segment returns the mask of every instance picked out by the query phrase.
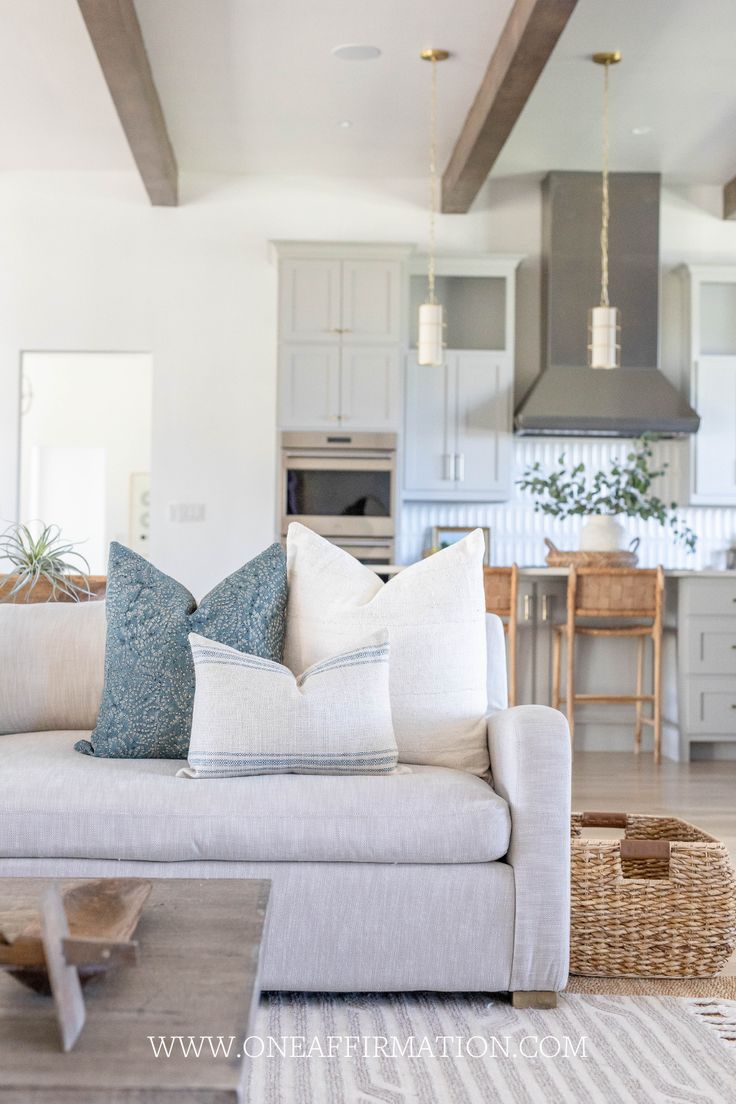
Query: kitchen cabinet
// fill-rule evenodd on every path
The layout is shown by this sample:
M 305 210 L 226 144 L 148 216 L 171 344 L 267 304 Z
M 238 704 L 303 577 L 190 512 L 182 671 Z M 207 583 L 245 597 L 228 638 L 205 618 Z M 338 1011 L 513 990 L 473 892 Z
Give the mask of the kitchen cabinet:
M 401 284 L 403 269 L 399 260 L 349 259 L 341 262 L 342 287 L 341 304 L 341 325 L 344 344 L 350 345 L 360 343 L 398 343 L 401 336 L 400 314 L 401 308 Z
M 552 687 L 552 652 L 554 624 L 565 620 L 566 578 L 531 577 L 521 575 L 519 582 L 519 598 L 517 644 L 517 668 L 518 704 L 550 704 Z
M 336 260 L 295 258 L 282 260 L 279 275 L 279 339 L 286 342 L 339 342 L 341 323 L 341 262 Z
M 280 351 L 280 377 L 279 381 L 280 421 L 283 428 L 298 428 L 305 424 L 309 426 L 324 425 L 334 428 L 340 408 L 340 350 L 338 345 L 320 345 L 284 344 Z
M 369 345 L 365 346 L 352 345 L 342 348 L 340 368 L 340 423 L 350 428 L 393 428 L 397 422 L 401 398 L 401 361 L 399 349 L 394 346 Z
M 515 305 L 515 274 L 520 257 L 437 258 L 436 295 L 445 308 L 447 346 L 442 366 L 419 366 L 416 355 L 418 306 L 426 296 L 425 261 L 412 262 L 410 284 L 410 348 L 406 365 L 403 499 L 407 500 L 491 502 L 510 498 L 512 473 L 512 426 Z
M 692 444 L 691 471 L 691 502 L 702 504 L 736 504 L 736 356 L 700 356 L 693 362 L 691 396 L 691 401 L 701 418 L 701 426 Z
M 395 423 L 400 400 L 400 358 L 397 348 L 376 346 L 343 348 L 338 345 L 284 344 L 280 351 L 280 424 L 282 428 L 329 428 L 343 426 L 352 430 L 392 428 Z
M 415 353 L 408 358 L 406 381 L 405 497 L 433 499 L 502 500 L 509 497 L 511 473 L 512 368 L 508 354 L 471 351 L 447 350 L 444 366 L 418 366 Z
M 690 380 L 690 402 L 701 417 L 700 430 L 690 441 L 690 500 L 692 504 L 713 505 L 736 504 L 736 266 L 697 265 L 682 267 L 681 272 L 686 282 L 688 305 Z
M 736 577 L 730 575 L 723 578 L 682 578 L 679 583 L 678 604 L 678 660 L 680 732 L 680 759 L 690 760 L 690 745 L 695 742 L 723 742 L 736 744 Z
M 289 342 L 322 342 L 328 341 L 390 343 L 400 340 L 401 280 L 401 262 L 396 260 L 357 259 L 329 260 L 317 258 L 283 259 L 280 270 L 280 338 Z
M 275 243 L 279 258 L 279 425 L 286 429 L 323 430 L 343 426 L 353 431 L 396 429 L 400 419 L 402 389 L 401 370 L 402 319 L 405 312 L 403 290 L 409 246 L 343 245 L 332 243 Z

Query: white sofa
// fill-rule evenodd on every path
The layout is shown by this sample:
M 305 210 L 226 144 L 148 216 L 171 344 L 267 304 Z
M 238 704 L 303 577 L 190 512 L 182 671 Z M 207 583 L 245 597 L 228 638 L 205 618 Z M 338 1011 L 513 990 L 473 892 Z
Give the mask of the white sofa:
M 266 877 L 272 880 L 271 911 L 262 980 L 263 989 L 342 991 L 441 990 L 553 993 L 564 987 L 568 971 L 570 760 L 567 723 L 560 713 L 539 705 L 506 709 L 505 654 L 501 622 L 488 616 L 489 692 L 488 732 L 493 783 L 455 769 L 411 766 L 392 776 L 356 777 L 274 776 L 188 781 L 175 777 L 179 760 L 96 760 L 73 751 L 73 744 L 91 728 L 88 703 L 101 693 L 104 610 L 80 615 L 77 606 L 0 607 L 0 733 L 0 827 L 0 876 Z M 53 730 L 7 731 L 10 716 L 16 726 Z M 44 631 L 29 630 L 31 608 Z M 87 724 L 70 724 L 69 711 Z

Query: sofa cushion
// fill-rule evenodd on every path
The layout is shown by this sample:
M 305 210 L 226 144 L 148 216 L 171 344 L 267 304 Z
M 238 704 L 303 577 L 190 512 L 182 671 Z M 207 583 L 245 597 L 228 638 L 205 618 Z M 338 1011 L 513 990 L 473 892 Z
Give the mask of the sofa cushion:
M 188 640 L 188 632 L 196 632 L 244 651 L 279 662 L 282 658 L 286 601 L 286 567 L 283 549 L 276 543 L 218 584 L 199 604 L 184 586 L 123 545 L 111 542 L 106 596 L 107 628 L 103 697 L 96 725 L 90 741 L 81 741 L 77 750 L 94 756 L 186 758 L 189 741 L 195 682 L 192 658 Z
M 298 678 L 283 664 L 246 654 L 193 633 L 189 637 L 195 666 L 196 686 L 188 764 L 178 775 L 191 778 L 222 777 L 286 773 L 309 774 L 386 774 L 396 769 L 398 755 L 391 716 L 389 689 L 389 638 L 385 631 L 368 637 L 360 648 L 333 657 L 307 669 Z
M 167 760 L 114 760 L 80 756 L 73 749 L 80 731 L 8 735 L 0 740 L 0 858 L 84 858 L 161 861 L 221 860 L 226 861 L 335 861 L 409 863 L 465 863 L 493 861 L 506 854 L 511 826 L 506 803 L 482 780 L 466 772 L 436 767 L 408 766 L 391 775 L 352 776 L 271 775 L 203 780 L 191 785 L 175 776 L 182 762 Z
M 481 530 L 406 569 L 384 584 L 372 570 L 344 551 L 300 524 L 292 522 L 286 535 L 289 593 L 284 661 L 295 674 L 326 658 L 356 646 L 371 632 L 388 628 L 391 648 L 390 687 L 394 728 L 401 762 L 459 768 L 482 776 L 489 768 L 485 715 L 487 706 L 485 601 L 482 568 L 485 545 Z
M 0 604 L 0 734 L 42 730 L 92 728 L 96 721 L 102 693 L 106 626 L 104 601 L 75 603 Z

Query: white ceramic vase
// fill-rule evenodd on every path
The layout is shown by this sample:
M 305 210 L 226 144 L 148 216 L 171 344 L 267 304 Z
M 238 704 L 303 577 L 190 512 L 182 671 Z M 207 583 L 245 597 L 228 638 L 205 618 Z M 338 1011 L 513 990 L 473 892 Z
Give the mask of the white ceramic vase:
M 623 526 L 613 515 L 588 515 L 582 527 L 580 538 L 580 549 L 584 551 L 594 551 L 599 552 L 618 551 L 626 548 L 626 532 Z

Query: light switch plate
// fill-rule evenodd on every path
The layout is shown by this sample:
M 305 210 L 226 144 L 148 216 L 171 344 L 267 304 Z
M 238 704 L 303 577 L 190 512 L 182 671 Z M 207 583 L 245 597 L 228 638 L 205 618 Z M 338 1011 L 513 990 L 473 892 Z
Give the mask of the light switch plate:
M 203 503 L 184 503 L 170 503 L 168 509 L 169 521 L 176 523 L 197 523 L 204 522 L 206 518 L 206 505 Z

